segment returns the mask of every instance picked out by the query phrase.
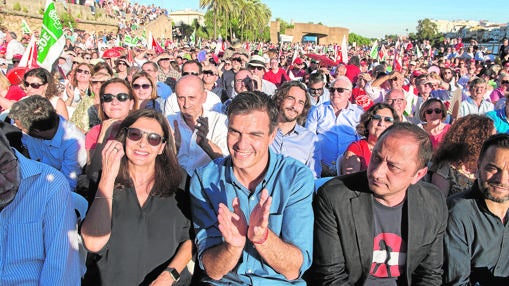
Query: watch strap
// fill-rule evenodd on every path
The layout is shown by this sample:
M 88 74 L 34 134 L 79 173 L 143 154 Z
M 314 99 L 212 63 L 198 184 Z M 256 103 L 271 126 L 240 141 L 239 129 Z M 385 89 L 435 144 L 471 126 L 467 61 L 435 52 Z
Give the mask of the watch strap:
M 178 271 L 174 268 L 170 267 L 168 267 L 163 271 L 166 271 L 171 275 L 174 280 L 175 281 L 179 281 L 180 277 L 180 275 Z

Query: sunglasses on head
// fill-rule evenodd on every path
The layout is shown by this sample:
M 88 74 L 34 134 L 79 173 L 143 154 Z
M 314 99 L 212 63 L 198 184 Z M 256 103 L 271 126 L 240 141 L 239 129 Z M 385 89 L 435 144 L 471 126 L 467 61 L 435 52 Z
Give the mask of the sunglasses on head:
M 382 116 L 377 114 L 376 114 L 371 117 L 373 119 L 371 120 L 380 121 L 383 119 L 384 123 L 385 122 L 391 123 L 394 122 L 394 119 L 391 117 Z
M 196 72 L 182 72 L 182 76 L 191 75 L 193 75 L 198 76 L 200 74 Z
M 23 84 L 27 87 L 30 87 L 34 89 L 38 89 L 43 85 L 45 84 L 34 83 L 30 83 L 26 81 L 25 80 Z
M 338 93 L 342 93 L 350 89 L 340 87 L 334 88 L 335 87 L 330 87 L 329 90 L 330 93 L 332 94 L 337 91 Z
M 88 75 L 91 73 L 89 72 L 91 71 L 87 70 L 79 69 L 79 68 L 75 71 L 78 73 L 82 73 Z
M 107 93 L 109 94 L 104 94 L 101 98 L 102 102 L 104 102 L 108 103 L 113 101 L 113 98 L 115 98 L 120 102 L 124 102 L 128 100 L 129 99 L 129 95 L 126 93 L 120 93 L 116 95 L 111 94 Z
M 427 109 L 425 112 L 426 114 L 431 115 L 433 112 L 437 114 L 442 114 L 442 109 L 438 108 L 434 108 L 436 109 Z
M 145 133 L 148 136 L 146 138 L 148 143 L 153 146 L 157 146 L 161 144 L 161 142 L 165 142 L 165 141 L 164 137 L 156 133 L 148 132 L 143 131 L 137 128 L 129 127 L 131 128 L 126 128 L 126 130 L 127 138 L 132 141 L 138 141 L 142 138 Z
M 133 89 L 137 90 L 141 88 L 144 89 L 150 89 L 148 88 L 153 87 L 149 84 L 133 84 L 132 87 L 133 85 Z

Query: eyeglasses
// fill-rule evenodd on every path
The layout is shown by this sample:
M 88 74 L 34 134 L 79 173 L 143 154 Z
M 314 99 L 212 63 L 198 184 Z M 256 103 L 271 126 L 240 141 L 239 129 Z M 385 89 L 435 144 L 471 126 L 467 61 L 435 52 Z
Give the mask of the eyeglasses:
M 158 146 L 162 143 L 160 142 L 165 142 L 165 141 L 164 137 L 156 133 L 149 132 L 143 131 L 137 128 L 129 127 L 131 128 L 126 128 L 127 132 L 127 138 L 132 141 L 138 142 L 143 136 L 145 133 L 147 136 L 147 142 L 152 146 Z
M 23 84 L 27 87 L 30 87 L 34 89 L 38 89 L 45 84 L 34 83 L 30 83 L 26 81 L 25 80 Z
M 436 109 L 427 109 L 425 112 L 426 114 L 431 115 L 433 112 L 437 114 L 442 114 L 442 109 L 438 108 L 434 108 Z
M 91 73 L 89 72 L 91 71 L 87 70 L 79 69 L 79 68 L 75 71 L 78 73 L 82 73 L 88 75 Z
M 200 74 L 196 72 L 182 72 L 182 76 L 191 75 L 193 75 L 198 76 Z
M 232 58 L 231 60 L 233 61 L 242 62 L 242 59 L 240 58 Z
M 158 61 L 168 61 L 171 59 L 167 58 L 162 58 Z
M 265 69 L 264 67 L 256 66 L 249 66 L 249 69 L 252 70 L 256 70 L 260 71 Z
M 120 102 L 124 102 L 128 100 L 129 99 L 129 95 L 126 93 L 118 93 L 117 95 L 109 94 L 104 94 L 101 98 L 102 102 L 104 102 L 108 103 L 113 101 L 113 98 L 115 98 Z
M 335 87 L 330 87 L 329 90 L 330 93 L 333 94 L 337 91 L 338 93 L 342 93 L 350 89 L 340 87 L 334 88 Z
M 126 66 L 128 65 L 124 62 L 118 62 L 117 66 L 123 65 Z
M 225 62 L 225 65 L 231 65 L 231 62 Z
M 92 85 L 101 84 L 102 84 L 106 81 L 91 81 Z
M 390 123 L 394 122 L 394 118 L 390 117 L 383 116 L 376 114 L 372 116 L 371 119 L 375 121 L 381 121 L 383 119 L 384 122 Z
M 501 84 L 509 84 L 509 80 L 503 80 L 502 79 Z
M 215 76 L 217 75 L 211 70 L 203 70 L 203 72 L 202 72 L 204 75 Z
M 386 102 L 389 104 L 400 104 L 404 102 L 406 100 L 403 98 L 398 98 L 394 99 L 386 99 Z
M 319 93 L 323 92 L 323 88 L 315 88 L 317 89 L 313 88 L 308 88 L 309 92 L 312 93 Z
M 132 87 L 133 85 L 133 89 L 137 90 L 141 88 L 144 89 L 148 89 L 153 86 L 150 84 L 133 84 Z
M 92 58 L 88 57 L 83 58 L 86 60 L 90 60 Z

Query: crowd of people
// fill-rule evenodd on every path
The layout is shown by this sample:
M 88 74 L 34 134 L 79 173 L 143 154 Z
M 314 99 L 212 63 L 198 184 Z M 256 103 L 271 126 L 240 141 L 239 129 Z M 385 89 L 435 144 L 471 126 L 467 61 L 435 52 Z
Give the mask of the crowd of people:
M 215 41 L 204 41 L 201 48 L 188 42 L 163 43 L 163 52 L 141 46 L 119 48 L 117 56 L 102 56 L 115 40 L 68 29 L 66 47 L 50 71 L 40 67 L 20 69 L 18 62 L 24 48 L 15 32 L 2 29 L 0 55 L 3 65 L 0 74 L 0 105 L 2 112 L 0 139 L 0 232 L 2 236 L 0 284 L 105 285 L 506 285 L 509 281 L 509 251 L 505 244 L 509 203 L 509 112 L 509 42 L 504 40 L 496 59 L 482 55 L 475 41 L 465 45 L 460 39 L 449 39 L 438 47 L 403 40 L 387 44 L 389 59 L 370 56 L 370 47 L 350 47 L 345 61 L 336 61 L 337 49 L 325 45 L 299 44 L 227 44 L 223 51 Z M 88 212 L 75 216 L 76 201 L 87 201 Z M 137 4 L 126 4 L 122 11 L 132 11 Z M 401 51 L 401 63 L 389 60 Z M 104 1 L 100 5 L 121 4 L 117 1 Z

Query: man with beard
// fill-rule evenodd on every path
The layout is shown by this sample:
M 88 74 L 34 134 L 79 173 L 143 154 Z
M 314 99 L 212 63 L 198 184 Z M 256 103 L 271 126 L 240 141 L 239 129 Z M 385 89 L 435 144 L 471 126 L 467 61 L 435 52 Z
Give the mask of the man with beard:
M 421 181 L 427 172 L 427 164 L 432 154 L 431 142 L 426 132 L 417 126 L 409 123 L 396 123 L 387 129 L 381 136 L 374 147 L 367 171 L 352 174 L 334 178 L 320 188 L 314 200 L 314 255 L 309 284 L 310 285 L 442 285 L 443 241 L 447 218 L 447 210 L 444 198 L 436 187 Z
M 278 127 L 275 138 L 269 148 L 274 152 L 289 156 L 303 163 L 310 168 L 313 173 L 315 178 L 320 177 L 321 169 L 318 149 L 316 146 L 318 140 L 317 135 L 298 124 L 304 122 L 311 105 L 307 90 L 305 85 L 298 81 L 287 81 L 280 86 L 275 95 L 276 104 L 279 110 L 278 117 Z
M 470 190 L 448 198 L 449 216 L 447 229 L 444 241 L 445 245 L 444 281 L 446 285 L 508 285 L 509 281 L 509 230 L 508 220 L 509 198 L 509 134 L 497 134 L 488 138 L 482 146 L 478 161 L 478 179 Z
M 63 174 L 48 165 L 27 159 L 17 151 L 11 148 L 4 134 L 3 128 L 0 128 L 0 258 L 0 285 L 80 285 L 80 265 L 78 249 L 78 235 L 76 229 L 76 219 L 69 185 Z

